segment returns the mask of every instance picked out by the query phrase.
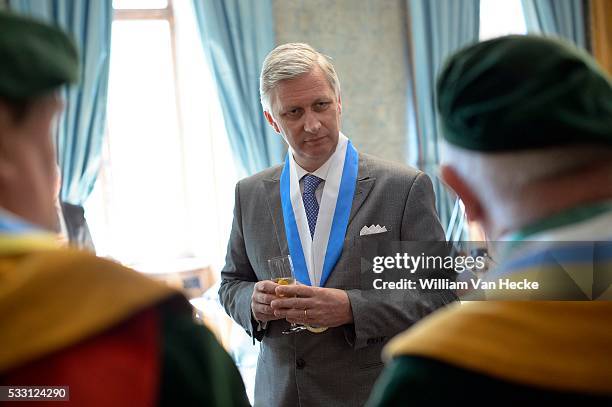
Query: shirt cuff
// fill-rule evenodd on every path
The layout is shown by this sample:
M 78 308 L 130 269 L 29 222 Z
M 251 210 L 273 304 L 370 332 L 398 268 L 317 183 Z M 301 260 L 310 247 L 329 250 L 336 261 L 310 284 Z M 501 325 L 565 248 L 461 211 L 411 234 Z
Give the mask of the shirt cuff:
M 265 330 L 267 327 L 267 321 L 263 322 L 258 320 L 255 315 L 253 309 L 252 311 L 251 309 L 253 318 L 257 323 L 257 331 L 259 332 Z

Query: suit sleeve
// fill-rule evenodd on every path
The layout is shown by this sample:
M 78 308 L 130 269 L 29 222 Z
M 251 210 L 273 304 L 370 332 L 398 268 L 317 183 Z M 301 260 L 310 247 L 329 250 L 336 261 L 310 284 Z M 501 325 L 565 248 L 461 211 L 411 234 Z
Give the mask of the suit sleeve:
M 451 294 L 447 295 L 438 293 L 423 293 L 416 290 L 348 290 L 347 293 L 350 301 L 354 323 L 345 327 L 345 336 L 348 343 L 356 349 L 362 348 L 374 344 L 384 343 L 428 314 L 457 298 Z M 431 181 L 426 174 L 420 172 L 415 178 L 408 194 L 402 217 L 400 239 L 404 241 L 444 241 L 445 237 L 435 209 L 435 198 Z
M 233 223 L 227 250 L 225 265 L 221 272 L 222 279 L 219 291 L 220 301 L 227 313 L 252 337 L 259 340 L 263 337 L 264 331 L 258 328 L 258 323 L 253 317 L 251 309 L 251 298 L 255 284 L 258 280 L 248 258 L 244 241 L 242 219 L 240 195 L 240 182 L 236 185 Z

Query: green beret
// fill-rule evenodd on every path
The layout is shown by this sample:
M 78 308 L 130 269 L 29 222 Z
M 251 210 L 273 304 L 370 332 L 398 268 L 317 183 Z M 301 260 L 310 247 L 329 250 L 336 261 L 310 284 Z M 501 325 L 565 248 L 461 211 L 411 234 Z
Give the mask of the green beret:
M 604 144 L 612 147 L 612 87 L 610 79 L 588 54 L 563 41 L 544 37 L 515 35 L 493 39 L 464 48 L 448 59 L 438 79 L 437 86 L 437 105 L 440 114 L 443 136 L 450 143 L 466 149 L 488 152 L 498 152 L 577 144 Z
M 16 100 L 24 100 L 44 94 L 64 84 L 77 82 L 79 77 L 79 64 L 78 53 L 72 40 L 60 29 L 9 13 L 0 11 L 0 97 Z

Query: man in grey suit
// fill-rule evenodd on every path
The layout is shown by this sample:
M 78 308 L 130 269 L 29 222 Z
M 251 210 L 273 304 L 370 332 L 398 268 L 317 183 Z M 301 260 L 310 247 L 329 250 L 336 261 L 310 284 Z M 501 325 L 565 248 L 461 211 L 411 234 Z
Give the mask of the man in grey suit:
M 225 309 L 253 338 L 261 341 L 255 388 L 255 406 L 359 406 L 365 403 L 371 388 L 382 368 L 380 353 L 384 344 L 393 336 L 452 299 L 441 295 L 424 296 L 410 291 L 385 295 L 372 289 L 371 283 L 362 278 L 360 248 L 367 241 L 441 241 L 445 238 L 435 210 L 435 200 L 430 178 L 418 170 L 394 164 L 358 152 L 340 131 L 341 101 L 338 77 L 329 59 L 306 44 L 293 43 L 278 46 L 264 60 L 260 83 L 261 97 L 266 119 L 289 145 L 286 164 L 270 168 L 237 183 L 233 225 L 219 295 Z M 268 259 L 287 254 L 291 255 L 299 285 L 281 286 L 271 281 Z M 308 325 L 310 330 L 290 335 L 282 335 L 291 323 Z

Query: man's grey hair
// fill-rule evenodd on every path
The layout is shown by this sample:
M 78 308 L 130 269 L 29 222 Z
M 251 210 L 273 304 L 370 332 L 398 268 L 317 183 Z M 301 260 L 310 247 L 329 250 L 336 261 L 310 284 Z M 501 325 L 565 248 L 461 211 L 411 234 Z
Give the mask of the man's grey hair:
M 532 183 L 565 176 L 590 164 L 601 162 L 610 162 L 610 170 L 612 175 L 612 148 L 593 145 L 579 145 L 496 153 L 483 153 L 460 148 L 445 142 L 443 146 L 443 164 L 453 167 L 481 201 L 486 203 L 499 214 L 511 215 L 512 209 L 520 205 L 520 198 L 519 191 L 524 187 Z
M 309 45 L 304 43 L 287 43 L 277 47 L 268 54 L 264 61 L 260 78 L 260 97 L 263 109 L 267 111 L 271 110 L 270 93 L 281 81 L 296 78 L 311 71 L 316 65 L 322 70 L 330 86 L 334 91 L 337 98 L 340 94 L 340 83 L 336 72 L 331 61 L 331 58 L 319 52 Z

